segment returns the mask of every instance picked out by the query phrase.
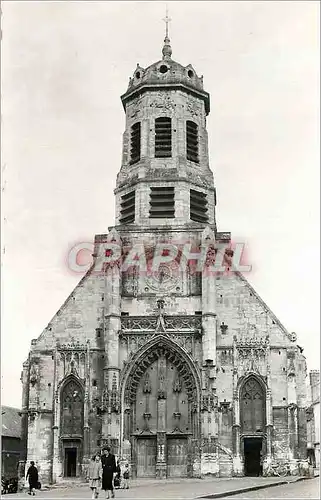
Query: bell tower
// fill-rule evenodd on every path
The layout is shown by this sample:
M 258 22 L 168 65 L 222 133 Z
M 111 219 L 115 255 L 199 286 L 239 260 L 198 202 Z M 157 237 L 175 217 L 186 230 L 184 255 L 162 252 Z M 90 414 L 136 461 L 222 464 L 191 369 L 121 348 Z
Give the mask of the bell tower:
M 123 138 L 122 165 L 117 178 L 116 197 L 116 226 L 118 231 L 126 226 L 156 227 L 167 226 L 183 226 L 187 224 L 198 227 L 208 225 L 215 229 L 215 192 L 213 175 L 209 167 L 208 142 L 206 126 L 206 118 L 210 110 L 210 96 L 203 88 L 203 77 L 199 77 L 192 65 L 183 66 L 172 59 L 172 50 L 168 33 L 168 16 L 166 16 L 166 34 L 162 51 L 162 59 L 144 69 L 139 63 L 129 81 L 128 89 L 121 98 L 126 117 L 126 126 Z

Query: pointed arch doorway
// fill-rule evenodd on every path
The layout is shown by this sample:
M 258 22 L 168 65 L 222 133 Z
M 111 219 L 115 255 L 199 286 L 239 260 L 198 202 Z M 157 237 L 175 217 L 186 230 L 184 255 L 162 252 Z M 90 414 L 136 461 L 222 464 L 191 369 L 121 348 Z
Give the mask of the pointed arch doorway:
M 63 469 L 63 473 L 64 477 L 76 477 L 80 476 L 83 451 L 83 438 L 84 416 L 84 391 L 82 386 L 75 376 L 70 375 L 65 381 L 61 388 L 60 403 L 60 436 L 62 457 Z
M 123 436 L 124 440 L 130 443 L 133 474 L 137 477 L 185 477 L 192 476 L 193 451 L 195 447 L 195 442 L 199 437 L 199 382 L 192 363 L 181 349 L 168 339 L 160 338 L 152 343 L 136 356 L 128 370 L 124 385 L 124 407 Z
M 259 476 L 262 472 L 263 455 L 265 454 L 265 433 L 264 435 L 266 421 L 265 388 L 263 382 L 257 377 L 251 374 L 243 383 L 240 389 L 240 413 L 241 433 L 244 467 L 244 473 L 248 476 Z

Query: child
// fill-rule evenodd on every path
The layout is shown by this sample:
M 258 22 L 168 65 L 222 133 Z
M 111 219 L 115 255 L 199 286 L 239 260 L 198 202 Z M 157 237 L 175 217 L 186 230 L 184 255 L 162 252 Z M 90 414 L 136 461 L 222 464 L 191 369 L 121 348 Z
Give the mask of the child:
M 90 482 L 89 485 L 92 491 L 92 499 L 96 499 L 98 498 L 101 479 L 102 477 L 102 466 L 100 456 L 98 453 L 94 456 L 93 456 L 89 466 L 89 478 Z
M 126 463 L 125 468 L 123 475 L 124 483 L 123 488 L 125 489 L 129 489 L 129 467 L 128 463 Z

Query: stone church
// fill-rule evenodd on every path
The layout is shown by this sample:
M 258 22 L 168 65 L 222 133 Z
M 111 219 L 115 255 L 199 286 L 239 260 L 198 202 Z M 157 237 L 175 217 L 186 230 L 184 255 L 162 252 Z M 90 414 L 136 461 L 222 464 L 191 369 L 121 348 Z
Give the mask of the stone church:
M 295 473 L 306 454 L 306 361 L 293 333 L 288 332 L 250 285 L 235 262 L 230 233 L 218 231 L 216 220 L 216 189 L 209 161 L 206 118 L 210 111 L 210 97 L 192 65 L 184 66 L 173 60 L 169 37 L 166 33 L 161 59 L 145 68 L 138 64 L 121 99 L 126 118 L 121 163 L 115 190 L 116 213 L 114 226 L 95 238 L 92 266 L 38 338 L 32 341 L 27 361 L 23 365 L 22 428 L 25 447 L 20 465 L 21 475 L 27 462 L 34 460 L 39 467 L 42 483 L 58 483 L 69 477 L 83 478 L 91 455 L 108 443 L 121 462 L 129 461 L 132 477 L 200 477 L 206 474 L 221 476 L 258 475 L 262 466 L 264 475 L 271 464 L 286 462 Z

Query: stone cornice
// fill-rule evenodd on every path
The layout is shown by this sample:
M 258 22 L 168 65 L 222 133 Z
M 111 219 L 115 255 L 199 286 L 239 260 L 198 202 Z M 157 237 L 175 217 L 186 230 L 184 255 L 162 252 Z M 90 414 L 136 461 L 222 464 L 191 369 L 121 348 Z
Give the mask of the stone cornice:
M 127 102 L 131 100 L 135 97 L 149 91 L 170 90 L 181 90 L 200 99 L 204 101 L 206 114 L 208 115 L 210 111 L 210 96 L 208 92 L 187 86 L 186 84 L 177 82 L 175 83 L 161 83 L 157 81 L 153 84 L 143 84 L 134 88 L 133 90 L 128 91 L 121 96 L 122 103 L 125 111 Z

